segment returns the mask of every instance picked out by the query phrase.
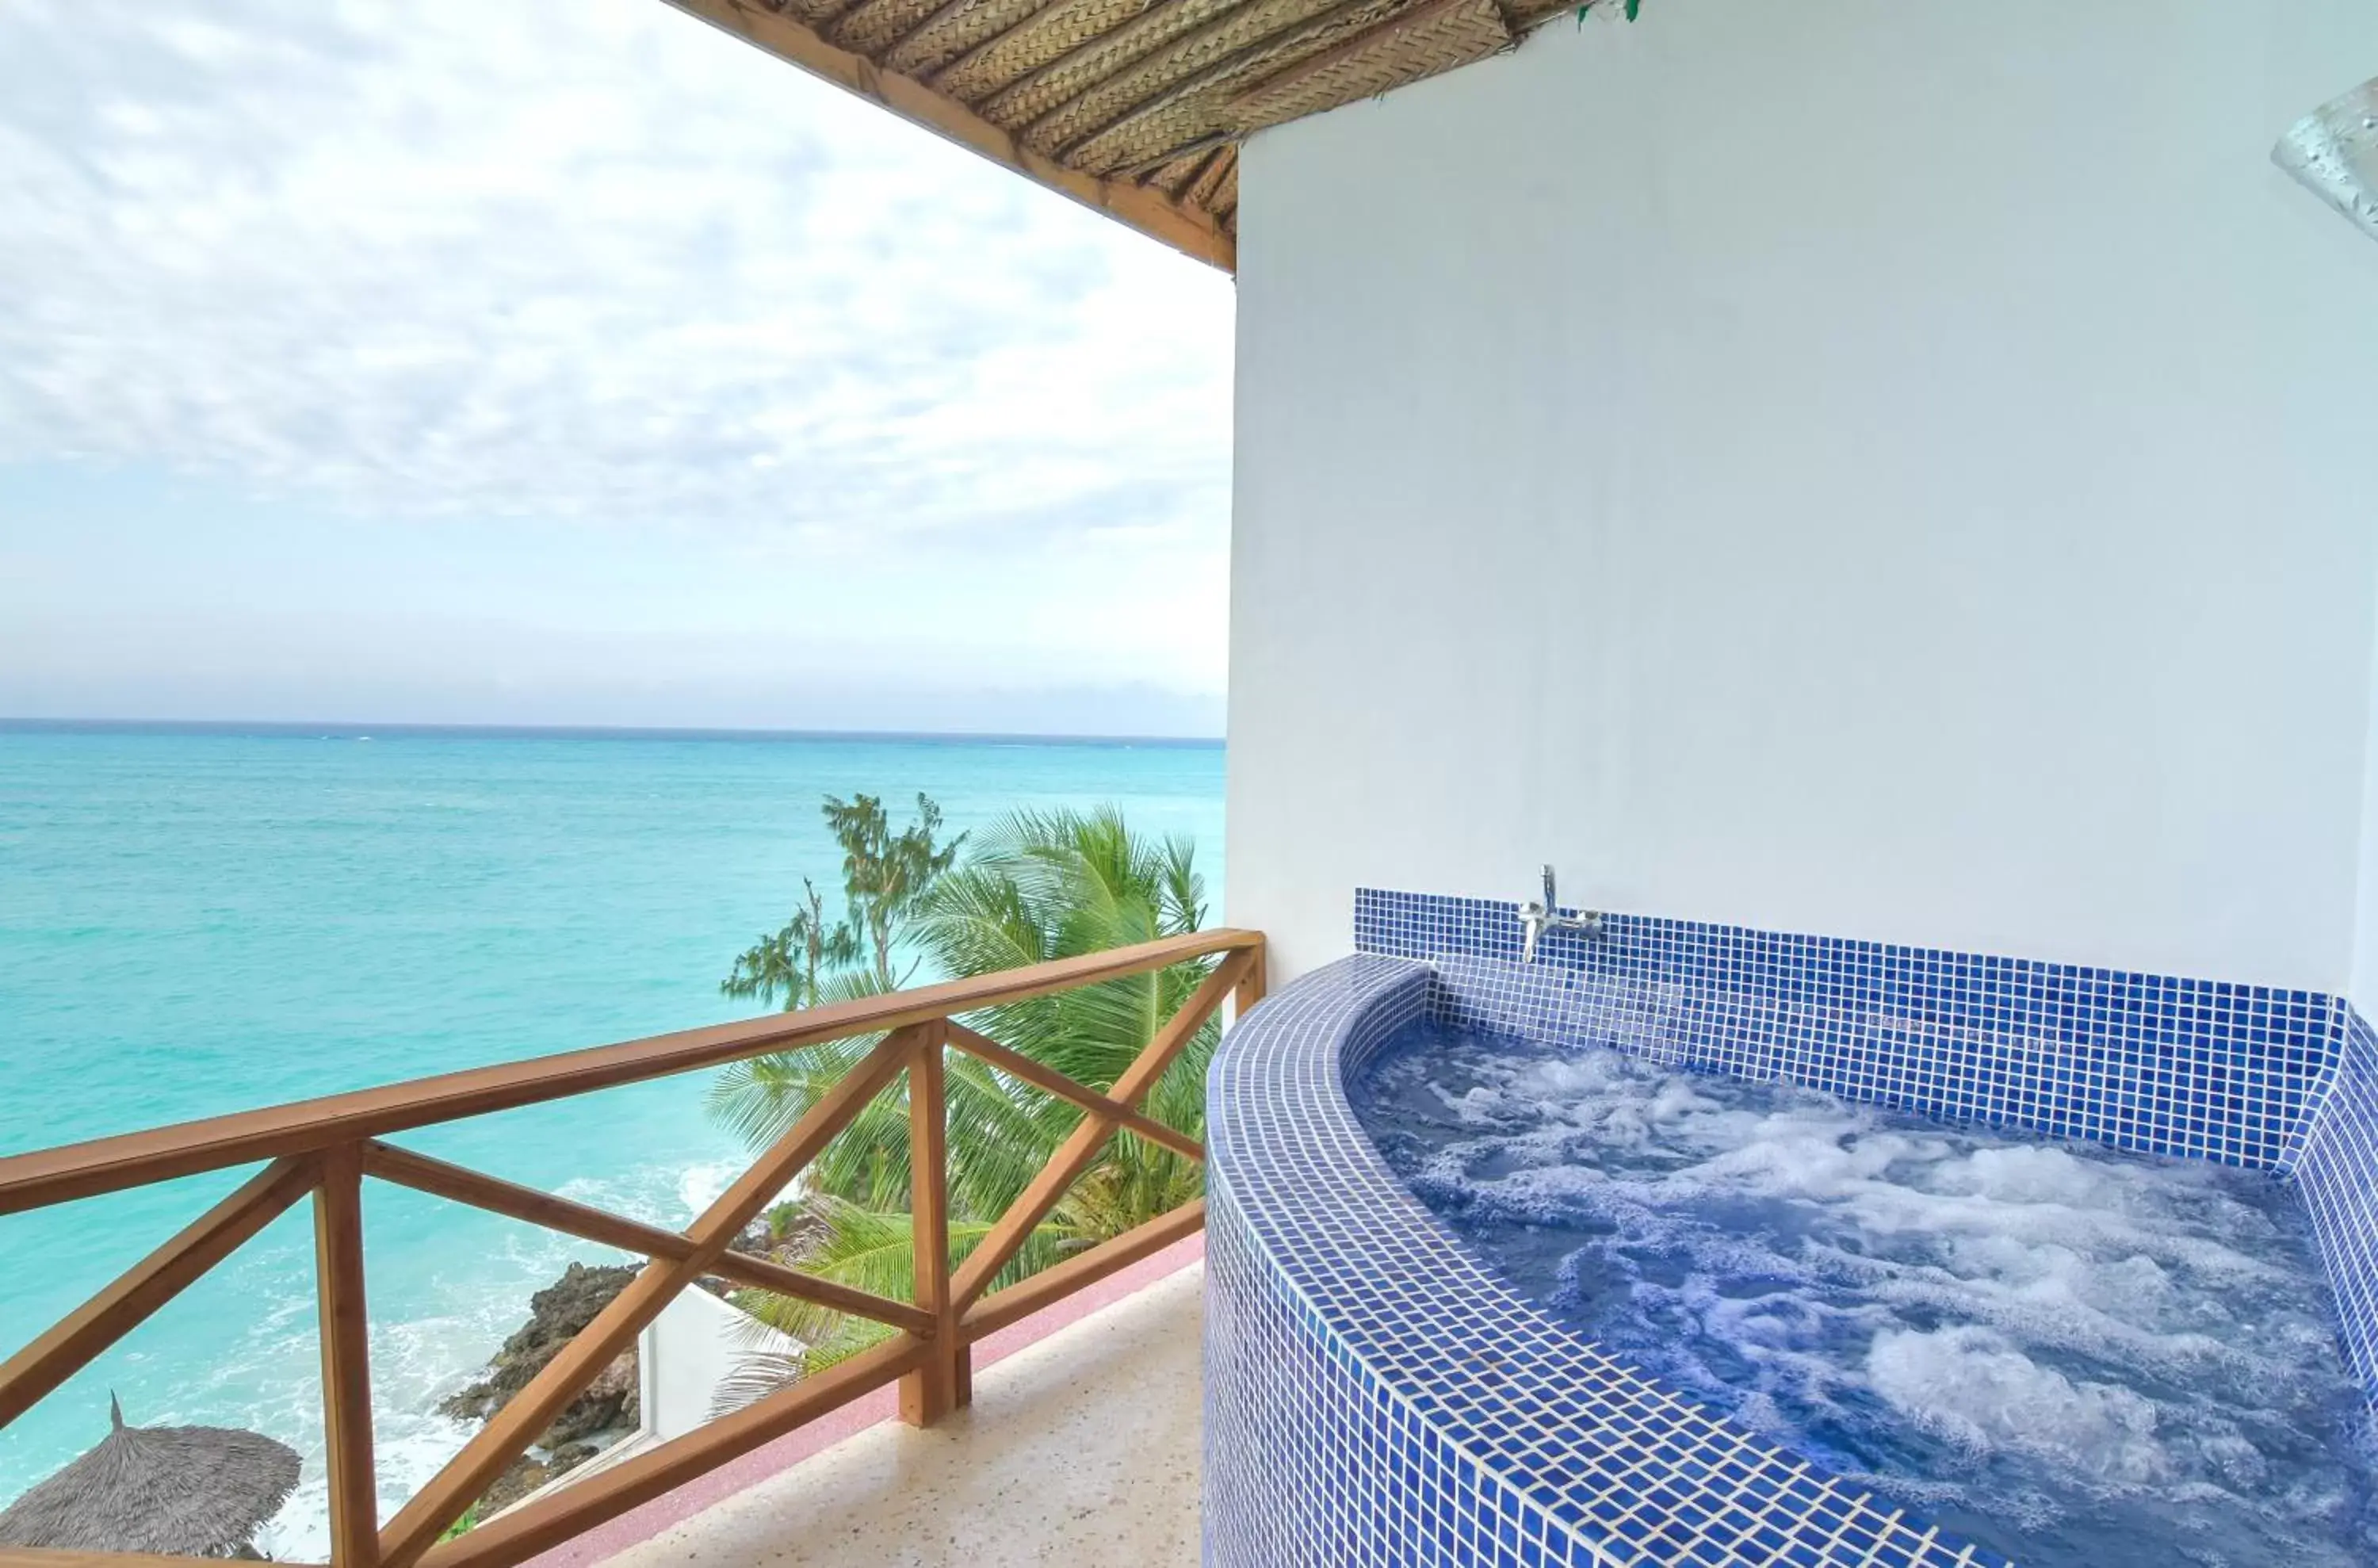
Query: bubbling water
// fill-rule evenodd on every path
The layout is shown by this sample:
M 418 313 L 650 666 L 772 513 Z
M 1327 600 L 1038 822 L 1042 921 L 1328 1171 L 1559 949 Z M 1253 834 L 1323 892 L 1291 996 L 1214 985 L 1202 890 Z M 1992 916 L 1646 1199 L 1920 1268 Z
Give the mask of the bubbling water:
M 1608 1049 L 1566 1053 L 1421 1025 L 1382 1055 L 1353 1092 L 1356 1111 L 1410 1187 L 1546 1310 L 1687 1394 L 1953 1530 L 2035 1566 L 2341 1564 L 2378 1562 L 2378 1529 L 2362 1400 L 2338 1363 L 2328 1297 L 2300 1207 L 2281 1182 L 2261 1173 L 1956 1128 L 1793 1087 L 1683 1073 Z

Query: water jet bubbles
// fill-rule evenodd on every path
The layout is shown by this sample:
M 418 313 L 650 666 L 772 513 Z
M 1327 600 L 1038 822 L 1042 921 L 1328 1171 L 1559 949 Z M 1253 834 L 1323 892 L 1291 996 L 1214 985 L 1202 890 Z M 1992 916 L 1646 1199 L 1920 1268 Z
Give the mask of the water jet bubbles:
M 1355 1088 L 1357 1109 L 1415 1191 L 1543 1309 L 1670 1387 L 2032 1568 L 2161 1568 L 2169 1562 L 2319 1564 L 2378 1562 L 2362 1404 L 2340 1365 L 2303 1216 L 2279 1185 L 2253 1172 L 1945 1126 L 1788 1086 L 1675 1072 L 1625 1054 L 1443 1036 L 1389 1052 L 1396 1080 L 1459 1094 L 1492 1086 L 1492 1123 L 1399 1120 L 1399 1101 Z

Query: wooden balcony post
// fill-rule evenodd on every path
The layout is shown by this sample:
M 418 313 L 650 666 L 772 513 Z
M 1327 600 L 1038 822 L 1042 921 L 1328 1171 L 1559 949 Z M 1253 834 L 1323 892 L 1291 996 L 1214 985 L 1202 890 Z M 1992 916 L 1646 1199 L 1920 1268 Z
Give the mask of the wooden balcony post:
M 908 1066 L 912 1183 L 911 1224 L 917 1305 L 934 1318 L 934 1331 L 924 1363 L 899 1381 L 899 1409 L 904 1422 L 928 1427 L 970 1399 L 970 1353 L 964 1342 L 951 1288 L 947 1188 L 945 1027 L 935 1027 L 920 1038 Z
M 323 1152 L 315 1199 L 318 1321 L 324 1405 L 332 1568 L 376 1568 L 379 1552 L 361 1209 L 362 1149 L 349 1142 Z
M 1267 993 L 1267 968 L 1266 945 L 1259 945 L 1250 949 L 1252 957 L 1244 975 L 1232 993 L 1231 1024 L 1245 1018 L 1252 1009 L 1262 1001 Z

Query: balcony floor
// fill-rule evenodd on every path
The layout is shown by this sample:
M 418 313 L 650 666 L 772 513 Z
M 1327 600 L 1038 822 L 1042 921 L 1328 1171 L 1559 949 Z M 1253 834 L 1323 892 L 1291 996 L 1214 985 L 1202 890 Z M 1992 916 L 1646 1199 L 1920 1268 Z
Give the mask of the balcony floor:
M 872 1427 L 720 1502 L 607 1560 L 619 1568 L 992 1568 L 1056 1562 L 1128 1562 L 1134 1568 L 1194 1568 L 1199 1555 L 1202 1265 L 1185 1267 L 976 1373 L 973 1405 L 929 1431 L 889 1422 Z

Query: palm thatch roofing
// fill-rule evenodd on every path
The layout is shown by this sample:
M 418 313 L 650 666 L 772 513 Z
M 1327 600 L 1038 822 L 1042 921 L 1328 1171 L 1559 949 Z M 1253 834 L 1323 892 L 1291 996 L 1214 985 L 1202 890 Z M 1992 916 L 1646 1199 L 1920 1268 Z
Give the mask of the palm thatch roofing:
M 197 1427 L 129 1428 L 111 1398 L 111 1432 L 97 1447 L 28 1490 L 0 1515 L 0 1546 L 227 1558 L 247 1550 L 258 1526 L 281 1509 L 296 1486 L 300 1468 L 297 1453 L 273 1439 L 241 1429 Z
M 1578 0 L 670 0 L 676 6 L 1226 271 L 1234 267 L 1239 145 L 1251 132 L 1386 91 L 1511 48 L 1535 24 L 1580 7 Z

